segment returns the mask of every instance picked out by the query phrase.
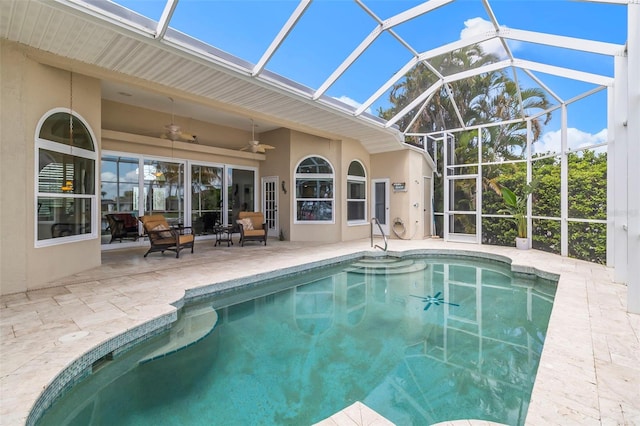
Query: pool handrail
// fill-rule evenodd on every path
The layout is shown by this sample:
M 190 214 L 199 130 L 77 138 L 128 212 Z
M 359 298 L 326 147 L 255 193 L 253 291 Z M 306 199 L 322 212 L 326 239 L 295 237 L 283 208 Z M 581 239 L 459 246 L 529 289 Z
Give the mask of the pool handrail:
M 387 237 L 384 232 L 379 221 L 376 217 L 371 218 L 370 227 L 370 231 L 371 247 L 378 248 L 386 252 L 388 247 L 388 242 Z M 373 231 L 374 227 L 374 223 L 377 225 L 381 235 L 382 235 L 384 242 L 384 247 L 382 247 L 378 245 L 374 245 L 374 241 L 373 239 L 374 235 Z

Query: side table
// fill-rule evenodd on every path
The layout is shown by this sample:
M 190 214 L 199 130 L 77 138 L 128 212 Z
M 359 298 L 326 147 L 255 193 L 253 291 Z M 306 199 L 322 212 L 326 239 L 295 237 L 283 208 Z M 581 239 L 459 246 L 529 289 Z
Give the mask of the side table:
M 216 226 L 215 228 L 216 238 L 215 247 L 224 242 L 226 242 L 228 247 L 233 244 L 232 235 L 233 230 L 233 226 Z

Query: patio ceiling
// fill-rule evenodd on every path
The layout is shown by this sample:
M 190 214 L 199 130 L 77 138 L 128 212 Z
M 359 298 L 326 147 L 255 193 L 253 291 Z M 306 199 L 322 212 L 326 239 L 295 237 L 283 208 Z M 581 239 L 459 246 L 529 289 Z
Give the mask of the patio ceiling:
M 404 136 L 397 124 L 403 117 L 416 115 L 430 99 L 429 95 L 455 81 L 499 69 L 508 70 L 513 79 L 525 79 L 541 88 L 558 104 L 582 93 L 563 94 L 557 78 L 581 81 L 587 91 L 613 84 L 613 57 L 625 55 L 626 40 L 613 40 L 604 27 L 600 41 L 563 33 L 549 34 L 518 28 L 519 22 L 508 22 L 509 26 L 500 20 L 500 11 L 508 7 L 521 7 L 523 19 L 540 11 L 540 3 L 530 2 L 497 2 L 495 11 L 489 0 L 459 1 L 448 0 L 381 2 L 358 0 L 351 2 L 272 2 L 280 19 L 260 20 L 261 7 L 271 2 L 226 2 L 239 9 L 227 16 L 194 13 L 193 7 L 208 2 L 119 0 L 115 3 L 102 0 L 2 0 L 0 4 L 0 37 L 35 48 L 34 55 L 42 54 L 41 60 L 62 68 L 77 69 L 103 79 L 103 98 L 169 112 L 168 94 L 187 100 L 176 114 L 250 130 L 249 118 L 255 119 L 262 131 L 280 126 L 332 138 L 359 139 L 371 154 L 399 149 Z M 414 99 L 394 117 L 386 121 L 370 113 L 375 108 L 383 108 L 392 86 L 402 80 L 405 74 L 420 62 L 437 75 L 437 82 Z M 478 43 L 497 42 L 502 62 L 452 75 L 441 75 L 430 62 L 439 55 Z M 426 29 L 422 37 L 415 37 L 415 28 L 436 29 L 443 25 L 439 14 L 446 8 L 470 19 L 481 12 L 489 27 L 481 33 L 435 46 Z M 227 37 L 207 39 L 205 28 L 214 29 L 216 20 L 237 18 L 238 13 L 248 23 Z M 296 39 L 306 31 L 315 31 L 318 39 L 333 33 L 332 41 L 310 46 L 291 62 L 293 48 L 300 47 Z M 542 58 L 518 57 L 512 47 L 514 42 L 541 45 L 548 49 Z M 587 54 L 600 64 L 595 70 L 574 68 L 571 62 L 572 52 Z M 327 13 L 329 7 L 337 9 L 324 24 L 324 35 L 304 19 L 313 14 Z M 225 41 L 245 36 L 254 50 L 229 53 Z M 336 49 L 344 52 L 340 63 L 323 63 L 323 49 Z M 370 74 L 376 86 L 360 88 L 359 72 Z M 349 40 L 340 37 L 340 25 L 350 25 L 357 29 Z M 619 8 L 627 4 L 626 0 L 571 3 L 602 3 Z M 554 13 L 553 7 L 566 1 L 545 2 L 547 17 Z M 382 45 L 393 46 L 388 57 L 379 58 Z M 146 6 L 145 16 L 124 6 Z M 311 67 L 324 71 L 306 79 Z M 377 57 L 379 66 L 368 66 L 370 57 Z M 358 16 L 354 21 L 342 22 L 341 16 Z M 444 23 L 457 30 L 451 34 L 458 34 L 460 25 Z M 123 91 L 136 94 L 126 98 L 119 95 Z M 347 93 L 351 88 L 360 89 L 357 95 Z M 291 74 L 283 64 L 291 64 Z M 225 2 L 209 2 L 209 6 Z

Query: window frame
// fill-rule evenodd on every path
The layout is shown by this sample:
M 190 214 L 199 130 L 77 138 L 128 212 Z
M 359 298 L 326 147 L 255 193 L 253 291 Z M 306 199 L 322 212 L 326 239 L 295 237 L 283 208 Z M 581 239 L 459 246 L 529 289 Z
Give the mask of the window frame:
M 99 178 L 97 139 L 89 123 L 78 113 L 68 108 L 56 107 L 43 114 L 36 125 L 34 137 L 34 218 L 34 247 L 38 248 L 94 239 L 98 238 L 100 212 L 98 208 L 97 197 Z M 40 191 L 40 150 L 45 150 L 88 160 L 93 162 L 93 194 L 85 194 L 44 192 Z M 91 208 L 90 224 L 91 232 L 45 239 L 39 239 L 39 198 L 64 198 L 78 200 L 88 200 Z M 40 136 L 41 130 L 45 122 L 52 116 L 58 113 L 69 114 L 81 122 L 89 133 L 93 147 L 93 151 L 42 138 Z
M 347 226 L 368 224 L 367 211 L 367 173 L 364 165 L 359 159 L 350 160 L 347 170 L 346 208 L 347 218 Z M 349 220 L 349 206 L 353 203 L 363 204 L 363 217 L 360 219 Z M 363 193 L 365 198 L 349 198 L 350 193 L 349 188 L 350 183 L 362 184 L 364 187 Z M 353 163 L 358 163 L 363 170 L 364 176 L 350 175 L 349 172 Z
M 331 162 L 323 156 L 314 154 L 303 157 L 295 166 L 293 179 L 294 185 L 293 202 L 292 204 L 294 224 L 319 224 L 324 225 L 331 224 L 335 224 L 336 199 L 335 194 L 336 190 L 335 175 L 335 168 Z M 299 201 L 316 202 L 331 202 L 331 218 L 328 220 L 304 220 L 298 219 L 298 205 Z M 298 198 L 298 193 L 297 189 L 299 180 L 325 180 L 331 182 L 331 197 L 323 198 L 319 197 L 307 198 Z M 331 173 L 299 173 L 299 169 L 302 163 L 311 158 L 317 158 L 323 160 L 331 169 Z

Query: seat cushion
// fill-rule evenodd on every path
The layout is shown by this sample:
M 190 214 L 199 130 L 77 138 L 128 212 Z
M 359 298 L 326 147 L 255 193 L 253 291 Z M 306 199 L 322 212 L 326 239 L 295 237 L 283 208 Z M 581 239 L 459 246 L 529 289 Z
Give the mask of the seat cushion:
M 192 234 L 181 234 L 183 235 L 179 235 L 179 241 L 181 245 L 184 245 L 189 244 L 194 242 L 194 235 Z
M 239 219 L 241 220 L 246 219 L 250 220 L 254 229 L 262 229 L 264 221 L 264 216 L 262 212 L 239 212 Z
M 247 237 L 264 237 L 265 235 L 265 231 L 262 229 L 258 229 L 260 230 L 253 229 L 255 230 L 245 230 L 244 232 L 244 236 Z

